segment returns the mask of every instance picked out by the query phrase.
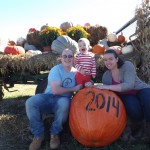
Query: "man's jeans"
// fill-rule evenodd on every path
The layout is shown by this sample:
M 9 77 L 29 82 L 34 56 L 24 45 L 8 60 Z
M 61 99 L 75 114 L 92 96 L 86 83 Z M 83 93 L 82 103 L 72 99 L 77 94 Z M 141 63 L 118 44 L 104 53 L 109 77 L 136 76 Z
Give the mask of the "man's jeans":
M 150 122 L 150 88 L 144 88 L 146 89 L 139 90 L 136 95 L 128 94 L 120 94 L 120 95 L 118 94 L 121 99 L 123 102 L 124 103 L 127 114 L 129 117 L 130 118 L 134 121 L 142 121 L 144 119 L 148 122 Z
M 45 94 L 41 93 L 43 94 L 38 94 L 27 99 L 26 104 L 26 111 L 28 119 L 29 119 L 30 127 L 32 134 L 36 137 L 40 137 L 44 136 L 44 124 L 42 118 L 42 114 L 49 114 L 54 113 L 54 120 L 51 127 L 50 132 L 50 134 L 56 135 L 57 134 L 63 129 L 63 123 L 67 120 L 70 103 L 70 99 L 67 97 L 57 96 L 50 94 Z

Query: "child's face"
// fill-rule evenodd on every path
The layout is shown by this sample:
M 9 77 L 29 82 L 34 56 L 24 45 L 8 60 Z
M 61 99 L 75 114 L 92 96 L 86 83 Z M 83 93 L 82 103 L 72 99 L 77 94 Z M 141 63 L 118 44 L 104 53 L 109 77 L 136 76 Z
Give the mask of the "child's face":
M 82 41 L 81 40 L 78 44 L 79 49 L 82 54 L 84 54 L 88 53 L 89 46 L 86 42 Z

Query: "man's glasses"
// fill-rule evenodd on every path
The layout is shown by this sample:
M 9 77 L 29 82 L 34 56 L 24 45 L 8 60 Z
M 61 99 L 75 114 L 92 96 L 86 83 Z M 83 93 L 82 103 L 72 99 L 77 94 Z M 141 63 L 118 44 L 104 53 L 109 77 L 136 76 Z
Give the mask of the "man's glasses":
M 74 56 L 72 55 L 62 55 L 62 58 L 66 59 L 67 58 L 72 58 Z

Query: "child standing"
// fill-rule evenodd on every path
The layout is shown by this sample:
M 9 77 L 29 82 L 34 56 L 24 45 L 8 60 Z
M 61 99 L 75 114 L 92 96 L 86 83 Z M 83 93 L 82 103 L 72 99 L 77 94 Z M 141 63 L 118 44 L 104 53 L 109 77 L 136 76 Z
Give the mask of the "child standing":
M 90 47 L 90 43 L 88 39 L 86 38 L 80 38 L 78 42 L 78 45 L 80 53 L 79 53 L 75 59 L 75 67 L 78 71 L 76 75 L 76 80 L 77 84 L 82 84 L 84 88 L 85 87 L 85 83 L 90 81 L 91 79 L 91 75 L 93 79 L 94 78 L 96 77 L 96 66 L 94 54 L 91 52 L 89 52 Z

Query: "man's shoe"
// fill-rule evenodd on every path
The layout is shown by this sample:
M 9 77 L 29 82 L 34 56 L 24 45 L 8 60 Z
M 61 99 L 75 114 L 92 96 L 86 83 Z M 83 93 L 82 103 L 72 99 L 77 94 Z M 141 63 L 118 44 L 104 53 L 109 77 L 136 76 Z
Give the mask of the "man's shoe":
M 39 150 L 44 139 L 43 137 L 34 137 L 32 142 L 29 147 L 29 150 Z
M 51 135 L 50 143 L 50 147 L 51 149 L 55 149 L 59 148 L 60 144 L 60 139 L 58 135 Z

